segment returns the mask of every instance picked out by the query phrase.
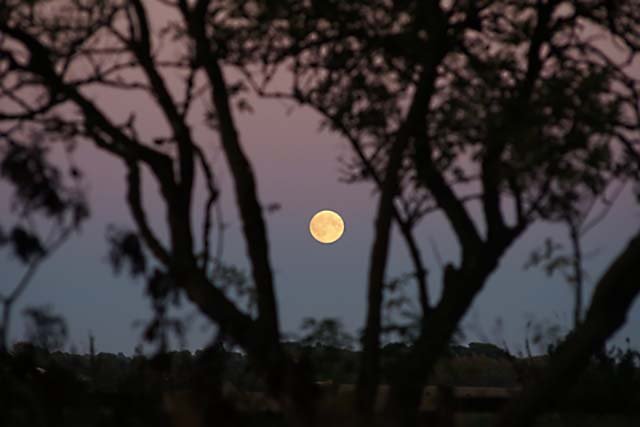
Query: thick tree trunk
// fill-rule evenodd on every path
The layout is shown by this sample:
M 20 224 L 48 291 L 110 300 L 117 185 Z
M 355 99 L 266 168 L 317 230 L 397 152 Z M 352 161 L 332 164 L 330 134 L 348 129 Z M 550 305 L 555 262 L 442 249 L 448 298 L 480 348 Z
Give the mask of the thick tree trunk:
M 365 333 L 364 332 L 360 374 L 358 380 L 358 411 L 364 415 L 370 415 L 374 402 L 378 380 L 379 350 L 384 280 L 389 248 L 389 243 L 391 231 L 392 207 L 397 190 L 398 182 L 398 172 L 403 154 L 408 144 L 408 136 L 404 135 L 397 140 L 392 146 L 387 173 L 380 198 L 375 227 L 375 239 L 370 257 L 370 265 L 368 285 L 368 301 Z
M 386 410 L 400 420 L 402 425 L 411 426 L 416 426 L 419 403 L 422 397 L 422 391 L 427 379 L 436 363 L 446 349 L 461 320 L 477 293 L 484 285 L 489 275 L 495 268 L 495 263 L 488 261 L 479 269 L 456 270 L 450 264 L 445 270 L 443 282 L 444 289 L 441 301 L 429 314 L 425 322 L 426 326 L 409 354 L 397 368 L 399 371 L 392 387 Z
M 267 233 L 260 204 L 258 199 L 256 182 L 251 165 L 240 143 L 230 105 L 230 101 L 225 79 L 215 54 L 210 48 L 205 29 L 206 2 L 199 2 L 194 10 L 186 12 L 186 18 L 195 44 L 197 60 L 204 70 L 211 85 L 211 98 L 216 111 L 222 145 L 234 182 L 235 194 L 242 221 L 245 240 L 251 265 L 252 275 L 256 288 L 259 321 L 257 325 L 261 330 L 260 336 L 269 344 L 269 351 L 262 357 L 278 359 L 280 350 L 279 342 L 280 338 L 277 307 L 273 285 L 273 277 L 271 269 Z M 205 10 L 198 10 L 199 6 Z
M 437 66 L 444 56 L 445 50 L 440 47 L 426 66 L 422 73 L 406 118 L 389 152 L 389 159 L 379 201 L 375 227 L 375 238 L 370 257 L 370 266 L 368 282 L 368 299 L 366 323 L 358 382 L 357 403 L 359 412 L 365 421 L 371 416 L 374 405 L 378 381 L 380 332 L 384 282 L 390 241 L 391 224 L 394 212 L 394 201 L 398 188 L 399 172 L 404 154 L 408 147 L 411 139 L 422 125 L 432 97 L 437 76 Z
M 271 391 L 283 404 L 290 423 L 297 425 L 312 425 L 314 412 L 312 382 L 304 376 L 298 363 L 292 360 L 285 354 L 280 341 L 279 321 L 270 260 L 267 231 L 258 197 L 257 185 L 251 165 L 241 145 L 230 104 L 230 99 L 222 69 L 206 35 L 205 20 L 208 1 L 198 1 L 191 11 L 186 4 L 181 5 L 195 45 L 197 62 L 204 70 L 211 86 L 211 98 L 216 111 L 221 142 L 234 182 L 235 195 L 243 226 L 243 232 L 251 265 L 252 277 L 256 288 L 258 312 L 258 320 L 238 327 L 233 320 L 228 318 L 219 323 L 235 339 L 244 339 L 243 345 L 254 362 L 266 373 L 268 385 Z M 200 307 L 213 316 L 219 305 L 204 304 Z M 233 311 L 229 305 L 227 312 L 235 317 Z M 206 289 L 200 289 L 197 293 L 205 293 Z

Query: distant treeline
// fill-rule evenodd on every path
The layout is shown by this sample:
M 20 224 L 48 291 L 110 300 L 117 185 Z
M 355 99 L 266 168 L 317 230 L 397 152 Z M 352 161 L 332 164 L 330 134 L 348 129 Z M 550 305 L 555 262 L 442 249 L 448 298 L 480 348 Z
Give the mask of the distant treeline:
M 129 356 L 119 353 L 76 354 L 60 352 L 50 352 L 27 343 L 15 345 L 12 352 L 2 355 L 0 361 L 0 402 L 7 404 L 0 415 L 0 426 L 41 425 L 165 425 L 166 392 L 184 391 L 216 403 L 215 408 L 233 407 L 233 402 L 225 402 L 222 389 L 228 387 L 249 392 L 265 390 L 265 386 L 245 356 L 220 345 L 196 351 L 171 351 L 150 357 L 141 355 Z M 532 357 L 516 357 L 491 344 L 473 343 L 466 346 L 451 346 L 446 356 L 437 365 L 431 384 L 457 386 L 510 387 L 525 385 L 544 368 L 548 356 Z M 640 384 L 639 353 L 632 350 L 613 350 L 594 359 L 591 367 L 576 386 L 569 399 L 569 405 L 578 409 L 604 407 L 624 413 L 640 406 Z M 293 357 L 305 363 L 314 381 L 325 384 L 350 384 L 355 382 L 360 352 L 337 347 L 289 342 L 286 347 Z M 405 344 L 387 344 L 382 350 L 382 384 L 391 382 L 400 356 L 411 348 Z
M 156 375 L 159 381 L 169 386 L 180 386 L 204 369 L 215 373 L 216 380 L 249 391 L 264 391 L 264 384 L 246 356 L 221 345 L 191 352 L 187 350 L 165 352 L 150 356 L 140 355 L 129 356 L 119 353 L 77 354 L 57 351 L 50 352 L 28 343 L 18 343 L 11 354 L 14 366 L 37 367 L 39 371 L 58 370 L 72 376 L 78 381 L 89 384 L 98 391 L 116 391 L 119 384 L 133 380 L 137 375 Z M 543 368 L 549 355 L 525 357 L 513 355 L 495 345 L 487 343 L 471 343 L 467 346 L 451 345 L 446 355 L 437 366 L 430 384 L 437 385 L 495 387 L 512 387 L 520 385 L 535 376 L 535 371 Z M 309 345 L 296 342 L 288 342 L 285 347 L 296 359 L 303 360 L 308 367 L 309 375 L 317 382 L 329 382 L 337 384 L 351 384 L 356 382 L 356 369 L 360 355 L 360 351 L 325 345 Z M 638 373 L 639 352 L 629 349 L 625 351 L 614 349 L 594 360 L 594 369 L 601 370 L 608 367 L 607 374 L 614 374 L 618 370 L 626 370 L 628 380 L 634 380 Z M 392 382 L 395 368 L 402 354 L 410 350 L 410 346 L 403 343 L 391 343 L 381 348 L 382 364 L 382 383 Z
M 137 355 L 129 356 L 119 353 L 76 354 L 58 351 L 50 352 L 28 343 L 20 343 L 14 346 L 13 357 L 23 364 L 37 366 L 40 370 L 57 369 L 73 375 L 76 379 L 104 391 L 116 390 L 119 383 L 146 370 L 157 373 L 166 384 L 178 386 L 204 366 L 217 370 L 220 382 L 228 382 L 239 388 L 251 391 L 263 391 L 264 387 L 260 378 L 244 355 L 221 346 L 192 352 L 187 350 L 166 352 L 150 356 Z M 517 374 L 513 367 L 514 357 L 493 344 L 472 343 L 467 346 L 451 345 L 448 355 L 437 368 L 432 384 L 484 386 L 514 386 L 518 383 Z M 348 349 L 324 345 L 307 345 L 289 341 L 285 348 L 296 358 L 305 360 L 315 381 L 348 384 L 356 382 L 356 368 L 361 352 Z M 410 348 L 407 344 L 395 343 L 382 347 L 383 382 L 390 380 L 399 357 Z

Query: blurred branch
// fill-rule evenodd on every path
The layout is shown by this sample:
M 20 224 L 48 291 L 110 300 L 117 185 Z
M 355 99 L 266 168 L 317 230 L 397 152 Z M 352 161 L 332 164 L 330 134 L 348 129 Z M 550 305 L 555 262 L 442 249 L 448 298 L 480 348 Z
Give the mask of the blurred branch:
M 58 250 L 76 228 L 74 225 L 68 225 L 63 227 L 59 234 L 49 243 L 44 251 L 31 260 L 22 276 L 14 288 L 7 297 L 0 295 L 0 301 L 3 307 L 2 322 L 0 325 L 0 354 L 8 350 L 11 315 L 14 303 L 19 299 L 45 260 Z

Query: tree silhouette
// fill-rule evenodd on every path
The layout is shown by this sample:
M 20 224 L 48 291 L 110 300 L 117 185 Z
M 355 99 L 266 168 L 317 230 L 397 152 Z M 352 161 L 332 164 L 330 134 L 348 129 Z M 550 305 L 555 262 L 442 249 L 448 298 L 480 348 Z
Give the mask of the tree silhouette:
M 237 98 L 238 87 L 227 82 L 223 68 L 226 63 L 224 42 L 234 35 L 216 31 L 210 19 L 219 12 L 218 6 L 209 1 L 169 3 L 175 16 L 157 27 L 151 25 L 147 8 L 141 1 L 72 1 L 4 2 L 0 10 L 2 109 L 3 137 L 18 140 L 27 130 L 35 128 L 60 139 L 92 144 L 100 150 L 122 161 L 127 171 L 127 203 L 137 229 L 136 233 L 156 262 L 148 282 L 151 289 L 168 283 L 184 294 L 229 337 L 246 350 L 267 375 L 270 388 L 296 416 L 295 407 L 306 398 L 305 385 L 297 380 L 296 366 L 282 350 L 266 229 L 252 168 L 241 145 L 231 104 Z M 210 234 L 218 191 L 206 144 L 212 144 L 214 133 L 196 140 L 192 127 L 194 104 L 202 99 L 210 103 L 205 112 L 207 122 L 219 139 L 234 181 L 234 189 L 245 236 L 258 313 L 255 318 L 240 310 L 216 283 L 211 271 Z M 112 111 L 106 111 L 90 93 L 97 88 L 108 92 L 135 91 L 148 95 L 160 111 L 168 127 L 166 134 L 149 138 L 142 135 L 133 110 L 124 120 L 115 118 Z M 167 217 L 166 241 L 149 225 L 142 195 L 142 179 L 150 179 L 158 185 Z M 203 175 L 207 192 L 201 229 L 195 232 L 192 225 L 194 182 L 197 174 Z M 180 49 L 178 56 L 169 56 L 161 49 L 162 43 L 170 41 Z M 203 236 L 198 243 L 195 236 Z
M 637 2 L 570 1 L 414 2 L 292 2 L 283 7 L 244 12 L 250 38 L 261 41 L 237 59 L 256 91 L 264 96 L 287 99 L 312 107 L 324 117 L 328 126 L 345 137 L 354 149 L 353 174 L 376 183 L 380 191 L 375 239 L 370 258 L 368 309 L 360 375 L 360 410 L 370 414 L 377 384 L 384 276 L 392 217 L 403 232 L 430 209 L 419 211 L 418 217 L 397 211 L 410 200 L 425 200 L 445 215 L 459 243 L 461 262 L 446 265 L 441 300 L 424 307 L 423 331 L 407 361 L 402 379 L 396 384 L 393 404 L 409 415 L 412 424 L 425 380 L 472 302 L 511 245 L 535 222 L 579 219 L 585 205 L 604 196 L 606 189 L 631 179 L 637 185 L 640 162 L 637 145 L 639 127 L 638 82 L 630 66 L 638 57 L 640 22 Z M 286 88 L 273 77 L 290 71 L 292 75 Z M 469 212 L 472 203 L 483 212 L 478 219 Z M 582 286 L 576 286 L 578 311 Z M 606 275 L 597 286 L 606 286 Z M 576 242 L 575 226 L 571 241 Z
M 313 107 L 353 148 L 353 159 L 344 165 L 347 179 L 373 181 L 379 190 L 374 239 L 370 254 L 366 319 L 358 384 L 358 409 L 365 424 L 371 420 L 378 382 L 386 270 L 392 222 L 398 225 L 413 261 L 422 314 L 419 337 L 405 355 L 391 393 L 390 408 L 405 425 L 414 425 L 424 384 L 471 304 L 510 247 L 533 223 L 556 220 L 569 212 L 580 212 L 585 200 L 600 199 L 611 186 L 630 179 L 638 186 L 640 174 L 639 133 L 640 87 L 630 68 L 640 49 L 640 6 L 636 0 L 613 2 L 604 0 L 458 1 L 261 1 L 161 0 L 171 18 L 150 18 L 150 7 L 139 0 L 127 2 L 100 0 L 32 1 L 7 0 L 0 10 L 0 72 L 3 138 L 17 140 L 34 128 L 60 139 L 89 143 L 123 162 L 127 172 L 127 202 L 136 226 L 135 234 L 112 234 L 114 266 L 128 255 L 133 272 L 152 271 L 147 280 L 151 296 L 181 291 L 266 373 L 271 392 L 280 397 L 292 422 L 309 423 L 312 393 L 301 366 L 286 354 L 281 344 L 267 233 L 253 170 L 240 142 L 233 111 L 248 107 L 242 95 L 249 87 L 261 96 L 282 98 Z M 640 258 L 637 235 L 599 281 L 585 319 L 553 356 L 548 373 L 504 414 L 504 425 L 525 425 L 577 377 L 595 350 L 620 326 L 640 286 L 635 280 Z M 232 177 L 249 259 L 257 309 L 256 317 L 240 309 L 215 279 L 209 241 L 219 192 L 209 154 L 214 136 L 219 139 Z M 414 226 L 435 209 L 445 214 L 458 243 L 460 262 L 445 265 L 441 300 L 431 302 Z M 145 136 L 133 111 L 117 115 L 100 104 L 102 93 L 141 92 L 161 113 L 167 128 L 161 135 Z M 168 227 L 163 234 L 149 225 L 141 191 L 143 178 L 158 184 Z M 196 133 L 196 102 L 202 101 L 209 134 Z M 195 180 L 203 176 L 208 195 L 204 201 L 194 200 Z M 191 223 L 198 201 L 205 217 L 198 230 Z M 141 260 L 140 241 L 153 257 L 153 265 Z M 242 80 L 228 78 L 229 69 L 241 74 Z M 480 215 L 472 215 L 471 206 L 479 207 Z M 595 35 L 609 39 L 604 46 Z M 283 90 L 281 76 L 290 80 Z

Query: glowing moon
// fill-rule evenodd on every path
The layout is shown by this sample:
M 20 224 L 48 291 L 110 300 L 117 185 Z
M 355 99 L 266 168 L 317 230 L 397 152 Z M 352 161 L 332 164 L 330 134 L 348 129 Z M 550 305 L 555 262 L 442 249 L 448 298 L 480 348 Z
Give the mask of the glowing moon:
M 325 244 L 333 243 L 341 237 L 344 231 L 344 222 L 340 215 L 333 211 L 329 210 L 322 210 L 315 214 L 309 224 L 310 235 L 318 241 Z

